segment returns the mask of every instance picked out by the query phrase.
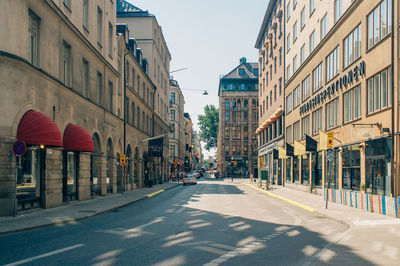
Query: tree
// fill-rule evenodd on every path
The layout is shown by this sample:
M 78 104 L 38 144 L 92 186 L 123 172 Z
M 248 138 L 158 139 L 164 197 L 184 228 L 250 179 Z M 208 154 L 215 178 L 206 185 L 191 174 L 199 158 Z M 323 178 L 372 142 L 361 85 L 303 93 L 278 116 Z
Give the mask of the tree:
M 206 143 L 205 148 L 205 149 L 209 151 L 213 148 L 217 148 L 217 134 L 219 119 L 219 112 L 214 105 L 206 105 L 204 109 L 204 115 L 200 115 L 198 116 L 200 131 L 200 139 Z

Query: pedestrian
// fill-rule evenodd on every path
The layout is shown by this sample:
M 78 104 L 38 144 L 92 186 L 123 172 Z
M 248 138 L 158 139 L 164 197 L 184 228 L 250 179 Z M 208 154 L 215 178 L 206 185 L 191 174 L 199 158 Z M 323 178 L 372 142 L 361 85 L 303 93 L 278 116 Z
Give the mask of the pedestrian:
M 250 183 L 253 184 L 254 180 L 254 176 L 253 172 L 250 172 Z

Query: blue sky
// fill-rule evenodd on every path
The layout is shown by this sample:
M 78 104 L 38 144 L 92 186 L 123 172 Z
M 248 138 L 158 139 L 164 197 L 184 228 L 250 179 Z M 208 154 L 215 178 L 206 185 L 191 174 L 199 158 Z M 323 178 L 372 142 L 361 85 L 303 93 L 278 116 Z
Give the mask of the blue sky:
M 205 104 L 212 104 L 218 107 L 218 86 L 220 76 L 229 72 L 239 64 L 239 59 L 244 56 L 251 62 L 258 62 L 258 52 L 254 46 L 269 0 L 251 0 L 247 1 L 229 0 L 127 0 L 132 4 L 155 15 L 161 27 L 172 57 L 171 66 L 171 71 L 183 68 L 189 68 L 180 72 L 172 73 L 174 79 L 178 81 L 185 97 L 185 112 L 189 112 L 194 123 L 194 128 L 198 130 L 197 121 L 198 115 L 203 113 Z M 201 92 L 192 90 L 208 90 L 209 96 L 203 96 Z

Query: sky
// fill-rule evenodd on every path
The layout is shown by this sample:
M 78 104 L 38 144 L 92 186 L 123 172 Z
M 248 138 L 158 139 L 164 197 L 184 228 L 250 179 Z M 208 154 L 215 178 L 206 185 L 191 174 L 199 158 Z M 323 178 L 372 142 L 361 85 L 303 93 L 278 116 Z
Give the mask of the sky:
M 170 66 L 170 71 L 186 68 L 186 70 L 176 72 L 171 74 L 181 87 L 185 100 L 184 110 L 189 113 L 194 125 L 194 130 L 198 130 L 198 115 L 203 114 L 205 105 L 212 104 L 218 108 L 218 89 L 220 77 L 228 73 L 239 65 L 240 57 L 246 57 L 248 62 L 258 62 L 258 51 L 254 47 L 262 22 L 269 0 L 251 0 L 247 1 L 231 0 L 127 0 L 132 4 L 143 10 L 147 10 L 156 16 L 158 22 L 162 28 L 163 34 L 172 58 Z M 202 151 L 207 157 L 215 152 Z M 208 96 L 203 96 L 203 90 L 207 90 Z

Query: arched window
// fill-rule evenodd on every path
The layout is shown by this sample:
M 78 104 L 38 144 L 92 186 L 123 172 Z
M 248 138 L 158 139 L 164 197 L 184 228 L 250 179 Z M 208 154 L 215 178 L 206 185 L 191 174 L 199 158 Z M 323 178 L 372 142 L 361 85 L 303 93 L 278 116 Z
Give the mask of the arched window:
M 236 108 L 236 101 L 235 98 L 232 102 L 232 108 Z
M 244 100 L 244 108 L 248 108 L 248 100 L 246 100 L 248 99 Z
M 237 101 L 237 107 L 240 108 L 241 108 L 241 101 L 239 98 Z
M 228 110 L 229 110 L 230 106 L 230 103 L 228 99 L 225 101 L 225 109 Z

